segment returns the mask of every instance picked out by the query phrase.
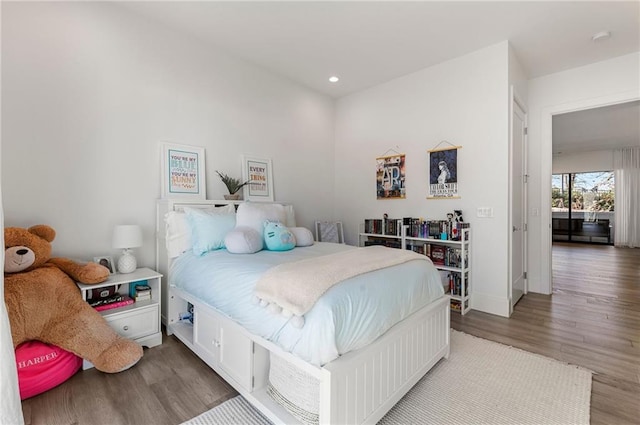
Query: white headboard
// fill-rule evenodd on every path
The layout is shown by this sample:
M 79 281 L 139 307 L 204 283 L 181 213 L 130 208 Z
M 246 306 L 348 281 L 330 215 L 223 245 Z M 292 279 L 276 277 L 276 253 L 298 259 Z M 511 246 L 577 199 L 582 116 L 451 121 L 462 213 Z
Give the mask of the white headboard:
M 171 260 L 166 248 L 166 231 L 165 214 L 171 211 L 183 211 L 183 207 L 198 208 L 208 208 L 232 204 L 237 206 L 245 201 L 231 200 L 199 200 L 171 199 L 163 199 L 157 201 L 156 216 L 156 270 L 163 275 L 161 282 L 162 288 L 161 315 L 163 323 L 166 325 L 167 312 L 168 306 L 168 293 L 169 269 L 171 264 Z

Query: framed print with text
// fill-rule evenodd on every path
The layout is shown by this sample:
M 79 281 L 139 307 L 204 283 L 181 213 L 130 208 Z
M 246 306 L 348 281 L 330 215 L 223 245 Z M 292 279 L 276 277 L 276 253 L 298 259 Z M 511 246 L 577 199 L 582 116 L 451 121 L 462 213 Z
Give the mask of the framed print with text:
M 205 149 L 201 147 L 162 143 L 161 150 L 162 198 L 181 198 L 206 199 Z
M 242 162 L 243 181 L 250 181 L 244 188 L 244 200 L 263 202 L 274 202 L 274 196 L 272 164 L 271 159 L 261 158 L 243 155 Z
M 427 199 L 444 199 L 459 198 L 458 189 L 458 151 L 461 146 L 455 146 L 442 149 L 435 149 L 428 151 L 429 155 L 429 189 Z
M 376 187 L 377 199 L 403 199 L 406 197 L 405 182 L 405 154 L 395 154 L 376 158 Z

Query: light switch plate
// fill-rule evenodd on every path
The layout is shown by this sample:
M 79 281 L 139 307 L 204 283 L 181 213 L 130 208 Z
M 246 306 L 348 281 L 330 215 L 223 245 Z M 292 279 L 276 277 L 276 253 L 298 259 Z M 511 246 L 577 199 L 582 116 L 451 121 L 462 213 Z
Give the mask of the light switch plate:
M 478 207 L 477 210 L 477 217 L 482 218 L 492 218 L 493 216 L 493 208 L 491 207 Z

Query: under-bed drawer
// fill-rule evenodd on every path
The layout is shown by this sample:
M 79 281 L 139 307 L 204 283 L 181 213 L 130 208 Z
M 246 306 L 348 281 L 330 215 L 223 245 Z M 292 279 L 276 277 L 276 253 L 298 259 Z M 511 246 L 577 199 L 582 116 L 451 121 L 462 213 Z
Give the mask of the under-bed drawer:
M 194 314 L 194 342 L 199 350 L 204 350 L 213 361 L 212 368 L 219 369 L 227 374 L 248 391 L 252 391 L 253 361 L 253 341 L 243 334 L 240 327 L 234 323 L 202 309 L 196 308 Z

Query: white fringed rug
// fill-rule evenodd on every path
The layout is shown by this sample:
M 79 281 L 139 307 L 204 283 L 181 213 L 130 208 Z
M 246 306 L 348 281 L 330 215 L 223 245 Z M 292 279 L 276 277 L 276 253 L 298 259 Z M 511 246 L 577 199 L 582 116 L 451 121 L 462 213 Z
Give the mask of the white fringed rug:
M 451 335 L 451 353 L 449 359 L 441 360 L 378 424 L 518 424 L 547 425 L 589 424 L 591 384 L 591 372 L 582 368 L 452 330 Z M 238 396 L 183 424 L 188 425 L 227 425 L 236 424 L 261 425 L 271 423 L 239 395 Z

